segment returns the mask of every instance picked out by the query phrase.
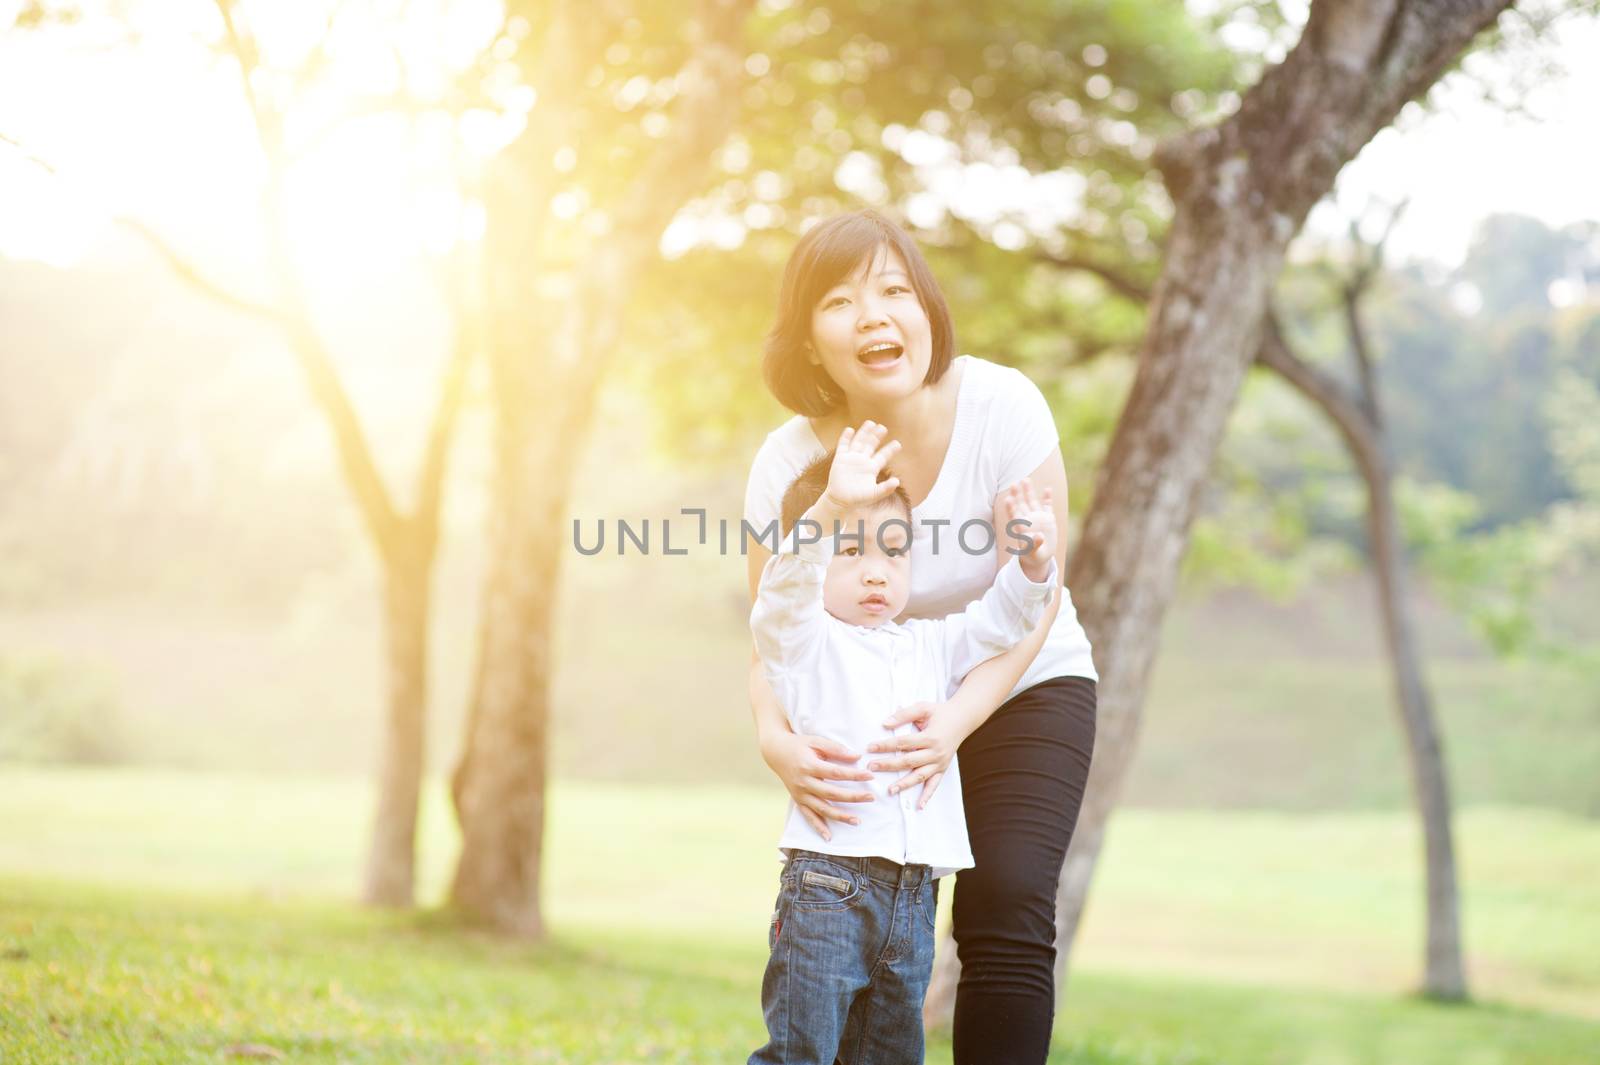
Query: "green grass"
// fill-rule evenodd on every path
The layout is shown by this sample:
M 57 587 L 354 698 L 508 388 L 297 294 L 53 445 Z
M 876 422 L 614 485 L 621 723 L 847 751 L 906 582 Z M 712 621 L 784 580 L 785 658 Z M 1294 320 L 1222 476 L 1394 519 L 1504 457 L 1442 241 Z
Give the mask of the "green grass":
M 782 803 L 768 790 L 558 786 L 553 795 L 546 884 L 553 940 L 539 947 L 508 943 L 453 925 L 438 913 L 378 914 L 350 906 L 368 805 L 364 782 L 346 778 L 0 769 L 0 1062 L 221 1062 L 232 1045 L 265 1043 L 295 1062 L 739 1062 L 761 1040 L 758 989 L 776 862 L 771 846 Z M 1420 888 L 1415 835 L 1403 817 L 1386 813 L 1319 815 L 1131 810 L 1117 816 L 1057 1030 L 1055 1062 L 1162 1065 L 1594 1065 L 1600 1045 L 1600 922 L 1591 887 L 1600 862 L 1600 825 L 1573 816 L 1517 809 L 1468 810 L 1459 820 L 1469 964 L 1479 1004 L 1450 1008 L 1408 996 L 1416 977 Z M 455 842 L 437 787 L 427 797 L 421 853 L 424 897 L 439 899 Z M 948 1043 L 935 1040 L 929 1061 L 949 1062 Z
M 755 956 L 671 938 L 616 937 L 594 929 L 537 947 L 506 944 L 423 917 L 387 915 L 304 901 L 222 900 L 146 890 L 138 893 L 8 880 L 0 890 L 5 909 L 5 938 L 27 957 L 10 961 L 1 1001 L 12 1019 L 0 1040 L 8 1061 L 215 1062 L 230 1045 L 265 1044 L 304 1062 L 607 1061 L 735 1061 L 755 1045 L 760 1015 L 750 1009 L 748 973 Z
M 652 936 L 590 926 L 564 930 L 548 945 L 533 947 L 498 942 L 429 917 L 377 914 L 326 903 L 221 899 L 148 889 L 135 892 L 0 879 L 6 959 L 0 1001 L 8 1019 L 0 1038 L 7 1062 L 179 1063 L 224 1061 L 228 1047 L 268 1045 L 294 1062 L 741 1062 L 762 1037 L 756 998 L 762 954 L 751 946 L 659 928 Z M 1590 1065 L 1600 1025 L 1504 1007 L 1451 1007 L 1349 994 L 1228 985 L 1090 971 L 1078 975 L 1059 1021 L 1055 1063 L 1136 1065 L 1393 1062 L 1397 1065 Z M 929 1061 L 949 1062 L 948 1043 L 935 1039 Z

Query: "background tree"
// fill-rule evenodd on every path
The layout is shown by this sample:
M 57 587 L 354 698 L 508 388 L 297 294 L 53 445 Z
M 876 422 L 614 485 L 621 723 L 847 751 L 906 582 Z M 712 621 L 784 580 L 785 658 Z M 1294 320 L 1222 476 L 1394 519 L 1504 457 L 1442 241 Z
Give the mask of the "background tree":
M 1394 489 L 1394 462 L 1369 335 L 1362 316 L 1362 300 L 1381 270 L 1384 241 L 1403 211 L 1403 204 L 1391 213 L 1382 239 L 1370 246 L 1362 242 L 1357 225 L 1350 227 L 1354 262 L 1339 284 L 1338 303 L 1355 372 L 1351 386 L 1295 353 L 1276 315 L 1269 312 L 1258 357 L 1262 365 L 1281 375 L 1335 425 L 1366 487 L 1368 550 L 1379 594 L 1379 606 L 1410 763 L 1413 789 L 1425 840 L 1426 900 L 1425 991 L 1433 997 L 1460 998 L 1468 994 L 1462 951 L 1451 799 L 1441 733 L 1421 663 L 1417 627 L 1409 604 L 1407 559 Z
M 1494 0 L 1475 3 L 1321 0 L 1313 4 L 1300 40 L 1282 62 L 1268 69 L 1229 119 L 1164 142 L 1157 158 L 1176 207 L 1132 392 L 1118 424 L 1067 580 L 1094 646 L 1101 675 L 1099 730 L 1094 770 L 1065 867 L 1058 904 L 1058 977 L 1063 977 L 1111 810 L 1132 753 L 1148 674 L 1202 488 L 1242 378 L 1256 350 L 1266 304 L 1289 241 L 1347 161 L 1409 101 L 1425 91 L 1507 4 Z M 1449 997 L 1463 988 L 1443 986 L 1429 990 Z
M 241 89 L 269 171 L 262 203 L 270 272 L 277 299 L 275 318 L 304 368 L 313 395 L 333 431 L 342 470 L 382 560 L 384 576 L 383 612 L 388 714 L 382 740 L 377 807 L 365 881 L 365 896 L 371 903 L 409 906 L 414 900 L 416 827 L 425 753 L 430 586 L 438 544 L 439 515 L 450 442 L 462 401 L 468 368 L 480 341 L 470 282 L 449 281 L 457 325 L 410 513 L 401 511 L 385 487 L 353 407 L 317 331 L 290 248 L 285 193 L 292 159 L 286 129 L 295 95 L 308 89 L 328 57 L 318 49 L 294 71 L 273 70 L 263 65 L 260 45 L 236 0 L 217 0 L 227 50 L 238 66 Z M 258 88 L 274 80 L 283 91 L 269 95 Z M 172 266 L 184 275 L 185 266 L 173 258 Z
M 291 234 L 292 219 L 286 196 L 293 168 L 353 120 L 387 110 L 406 112 L 407 97 L 341 99 L 332 121 L 318 121 L 302 113 L 307 96 L 330 91 L 323 76 L 331 62 L 326 34 L 307 55 L 281 60 L 264 53 L 241 2 L 216 0 L 213 38 L 220 56 L 237 68 L 242 120 L 252 129 L 264 162 L 265 177 L 256 220 L 264 253 L 265 297 L 233 290 L 141 218 L 123 217 L 117 221 L 144 241 L 175 276 L 217 304 L 256 319 L 277 332 L 301 367 L 313 402 L 331 431 L 340 470 L 382 570 L 385 722 L 377 784 L 377 806 L 364 883 L 364 897 L 374 904 L 406 906 L 413 902 L 417 812 L 424 761 L 431 583 L 438 542 L 439 516 L 450 450 L 478 337 L 467 260 L 440 269 L 442 299 L 453 308 L 455 325 L 409 507 L 398 500 L 385 483 L 370 443 L 312 309 Z M 80 12 L 39 10 L 21 21 L 24 27 L 75 21 Z M 128 43 L 138 40 L 133 13 L 116 11 Z
M 601 382 L 641 275 L 657 257 L 662 232 L 682 203 L 700 186 L 710 158 L 733 124 L 744 65 L 742 38 L 750 0 L 702 0 L 686 20 L 681 12 L 624 3 L 509 4 L 504 53 L 514 56 L 514 74 L 531 88 L 533 104 L 521 133 L 495 159 L 486 178 L 487 352 L 495 400 L 494 481 L 477 670 L 461 756 L 451 781 L 463 841 L 451 888 L 452 903 L 509 933 L 536 938 L 544 932 L 539 891 L 547 780 L 553 608 L 565 539 L 566 504 Z

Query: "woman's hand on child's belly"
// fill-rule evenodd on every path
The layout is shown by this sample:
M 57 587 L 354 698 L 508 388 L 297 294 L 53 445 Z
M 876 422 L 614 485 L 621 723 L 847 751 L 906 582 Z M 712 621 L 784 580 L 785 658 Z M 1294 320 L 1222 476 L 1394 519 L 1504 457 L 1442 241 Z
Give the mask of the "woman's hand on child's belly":
M 867 766 L 868 771 L 904 773 L 888 789 L 892 795 L 916 785 L 922 785 L 917 808 L 923 809 L 940 784 L 962 740 L 947 723 L 949 716 L 938 713 L 946 704 L 937 702 L 917 702 L 899 710 L 883 723 L 886 728 L 892 730 L 909 723 L 915 726 L 913 730 L 872 741 L 865 748 L 873 756 Z
M 870 786 L 875 777 L 858 765 L 860 746 L 854 748 L 825 736 L 798 734 L 785 730 L 769 747 L 764 743 L 762 753 L 769 766 L 782 781 L 805 820 L 826 840 L 831 838 L 827 821 L 857 823 L 856 817 L 848 808 L 835 805 L 876 801 Z

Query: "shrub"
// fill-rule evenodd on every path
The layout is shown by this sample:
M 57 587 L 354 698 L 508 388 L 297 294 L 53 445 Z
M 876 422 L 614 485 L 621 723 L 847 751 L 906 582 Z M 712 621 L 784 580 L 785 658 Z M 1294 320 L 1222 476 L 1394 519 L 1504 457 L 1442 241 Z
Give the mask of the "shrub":
M 0 762 L 111 764 L 128 760 L 128 739 L 112 692 L 103 678 L 77 665 L 50 658 L 0 657 Z

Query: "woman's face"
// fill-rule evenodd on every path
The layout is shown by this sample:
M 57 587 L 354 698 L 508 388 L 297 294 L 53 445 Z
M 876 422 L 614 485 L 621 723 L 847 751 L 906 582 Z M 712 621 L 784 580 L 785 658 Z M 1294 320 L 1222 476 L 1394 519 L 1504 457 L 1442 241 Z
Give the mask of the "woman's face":
M 884 244 L 871 258 L 822 294 L 812 310 L 812 349 L 807 358 L 824 369 L 848 396 L 856 399 L 879 400 L 905 397 L 923 385 L 931 360 L 931 330 L 929 320 L 914 289 L 905 263 L 893 248 Z

